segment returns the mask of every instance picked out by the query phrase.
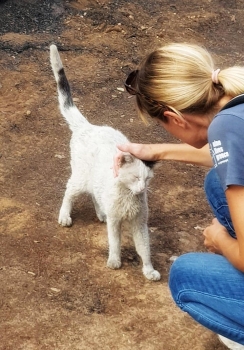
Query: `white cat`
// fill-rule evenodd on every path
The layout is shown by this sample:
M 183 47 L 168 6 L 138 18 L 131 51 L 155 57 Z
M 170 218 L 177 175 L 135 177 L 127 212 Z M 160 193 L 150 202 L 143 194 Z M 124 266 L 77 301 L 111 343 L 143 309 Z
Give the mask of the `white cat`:
M 63 226 L 70 226 L 72 222 L 71 216 L 72 206 L 75 200 L 80 194 L 85 192 L 91 195 L 99 221 L 107 222 L 109 248 L 108 267 L 114 269 L 121 268 L 121 226 L 123 222 L 128 222 L 131 230 L 137 251 L 143 261 L 143 274 L 150 280 L 160 280 L 160 273 L 153 268 L 150 257 L 150 249 L 147 222 L 148 215 L 147 196 L 147 185 L 153 174 L 151 162 L 143 162 L 129 154 L 124 154 L 119 171 L 118 177 L 114 179 L 112 167 L 113 158 L 117 151 L 116 145 L 129 142 L 127 138 L 119 131 L 107 126 L 100 126 L 92 125 L 79 111 L 73 102 L 70 89 L 56 45 L 50 45 L 50 59 L 57 85 L 60 109 L 62 114 L 68 123 L 72 133 L 70 145 L 71 151 L 71 163 L 72 173 L 67 185 L 59 215 L 59 223 Z

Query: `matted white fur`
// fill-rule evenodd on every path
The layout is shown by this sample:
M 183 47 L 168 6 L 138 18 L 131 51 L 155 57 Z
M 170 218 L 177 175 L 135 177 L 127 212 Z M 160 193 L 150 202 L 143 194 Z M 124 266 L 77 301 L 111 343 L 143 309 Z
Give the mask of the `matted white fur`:
M 107 266 L 113 269 L 118 269 L 121 265 L 121 226 L 124 221 L 128 223 L 134 239 L 136 249 L 143 262 L 143 274 L 150 280 L 160 280 L 160 273 L 154 269 L 151 262 L 149 236 L 147 222 L 148 217 L 147 188 L 150 179 L 153 175 L 152 169 L 141 161 L 129 154 L 124 154 L 119 171 L 118 177 L 114 179 L 112 168 L 113 158 L 117 151 L 116 145 L 129 142 L 127 138 L 119 131 L 107 126 L 91 125 L 74 104 L 71 95 L 69 84 L 65 75 L 60 57 L 56 45 L 50 45 L 50 56 L 51 64 L 57 84 L 60 109 L 72 132 L 70 145 L 71 151 L 71 165 L 72 173 L 67 185 L 59 215 L 58 223 L 63 226 L 70 226 L 72 222 L 71 216 L 72 206 L 75 200 L 80 194 L 85 192 L 91 195 L 97 215 L 100 221 L 107 223 L 109 254 Z

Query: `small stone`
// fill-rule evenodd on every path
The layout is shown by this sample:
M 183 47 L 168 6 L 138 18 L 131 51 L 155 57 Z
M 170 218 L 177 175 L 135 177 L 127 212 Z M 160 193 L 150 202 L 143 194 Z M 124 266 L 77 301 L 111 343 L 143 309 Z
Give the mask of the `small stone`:
M 125 91 L 124 88 L 118 87 L 117 86 L 117 90 L 123 92 Z
M 50 288 L 50 290 L 56 293 L 59 293 L 61 290 L 57 288 Z
M 35 276 L 37 275 L 33 272 L 29 271 L 27 273 L 30 275 Z
M 170 257 L 169 260 L 173 262 L 174 261 L 179 257 L 174 255 Z
M 122 30 L 122 26 L 120 25 L 112 25 L 108 27 L 105 31 L 105 33 L 113 32 L 113 31 L 117 32 L 121 32 Z
M 204 228 L 198 225 L 194 227 L 194 229 L 199 230 L 204 230 Z
M 56 154 L 55 157 L 61 159 L 65 158 L 65 156 L 64 155 Z
M 30 116 L 31 115 L 31 111 L 29 110 L 26 111 L 26 116 Z

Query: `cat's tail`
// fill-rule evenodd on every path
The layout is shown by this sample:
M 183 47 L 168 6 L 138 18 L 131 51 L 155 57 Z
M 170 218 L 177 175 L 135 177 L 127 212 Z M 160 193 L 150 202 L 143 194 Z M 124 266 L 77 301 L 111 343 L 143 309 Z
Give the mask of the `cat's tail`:
M 56 45 L 50 45 L 50 59 L 51 65 L 57 85 L 58 96 L 59 102 L 59 106 L 62 114 L 68 123 L 71 130 L 73 131 L 78 128 L 85 123 L 89 123 L 86 119 L 80 112 L 73 102 L 71 91 L 69 83 L 65 74 L 64 68 Z

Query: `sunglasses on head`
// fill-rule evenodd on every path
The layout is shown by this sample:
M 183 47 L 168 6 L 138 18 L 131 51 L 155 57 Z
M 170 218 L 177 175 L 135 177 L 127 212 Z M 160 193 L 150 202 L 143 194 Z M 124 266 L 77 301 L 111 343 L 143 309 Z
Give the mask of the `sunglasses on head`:
M 128 93 L 132 95 L 140 95 L 141 97 L 141 93 L 137 92 L 135 88 L 132 86 L 135 86 L 136 81 L 139 70 L 133 70 L 128 76 L 124 84 L 125 87 Z
M 128 76 L 124 84 L 125 87 L 127 92 L 131 95 L 136 95 L 141 97 L 152 105 L 160 107 L 166 111 L 166 110 L 170 110 L 166 105 L 155 100 L 141 93 L 135 89 L 136 82 L 139 71 L 140 70 L 133 70 Z

